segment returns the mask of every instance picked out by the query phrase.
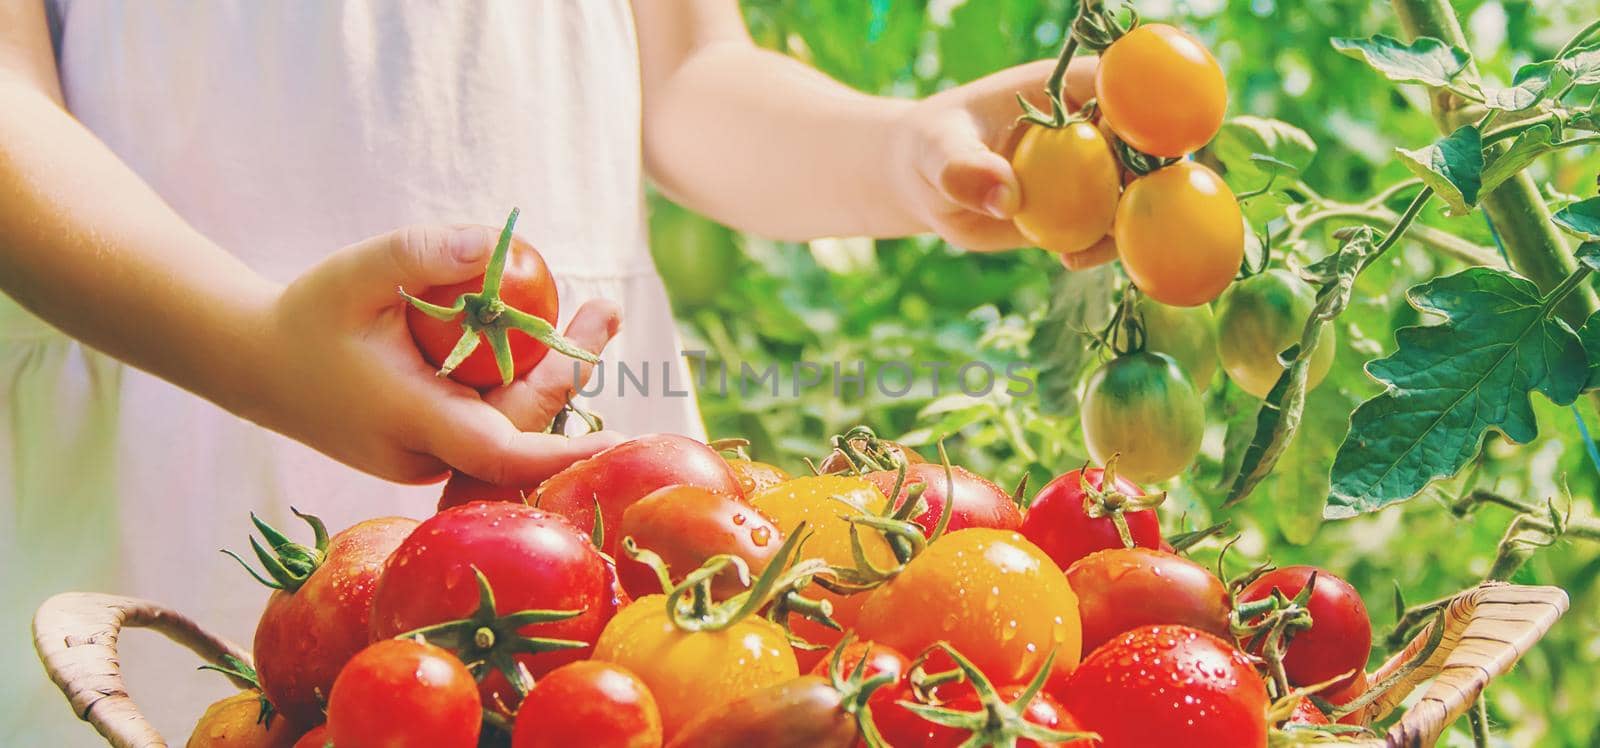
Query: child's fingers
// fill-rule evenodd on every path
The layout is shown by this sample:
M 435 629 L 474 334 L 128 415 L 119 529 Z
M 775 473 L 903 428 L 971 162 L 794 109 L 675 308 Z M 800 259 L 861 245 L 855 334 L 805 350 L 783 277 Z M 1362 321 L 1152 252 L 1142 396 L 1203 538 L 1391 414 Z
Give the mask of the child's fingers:
M 518 429 L 526 431 L 543 430 L 562 408 L 590 378 L 593 368 L 591 364 L 551 352 L 531 371 L 508 386 L 494 390 L 485 395 L 484 400 L 505 414 Z M 616 334 L 621 322 L 621 310 L 615 303 L 604 299 L 594 299 L 581 306 L 566 329 L 565 336 L 582 348 L 598 355 Z
M 482 274 L 498 238 L 499 230 L 487 226 L 461 225 L 457 226 L 412 226 L 370 238 L 344 248 L 328 258 L 318 272 L 323 281 L 325 298 L 339 301 L 349 311 L 366 312 L 400 303 L 397 288 L 417 295 L 431 287 L 463 282 Z
M 1020 201 L 1015 175 L 1008 161 L 988 148 L 980 137 L 975 124 L 969 119 L 957 119 L 945 124 L 933 132 L 924 147 L 920 164 L 923 177 L 947 200 L 966 210 L 996 219 L 1008 219 L 1016 210 Z
M 1075 252 L 1060 255 L 1060 260 L 1067 269 L 1073 271 L 1083 270 L 1104 264 L 1117 258 L 1117 248 L 1113 239 L 1108 235 L 1087 249 Z
M 605 431 L 573 437 L 518 430 L 502 413 L 475 397 L 439 397 L 423 410 L 427 425 L 421 439 L 423 448 L 452 467 L 488 483 L 503 486 L 534 486 L 578 460 L 586 458 L 625 439 L 618 433 Z

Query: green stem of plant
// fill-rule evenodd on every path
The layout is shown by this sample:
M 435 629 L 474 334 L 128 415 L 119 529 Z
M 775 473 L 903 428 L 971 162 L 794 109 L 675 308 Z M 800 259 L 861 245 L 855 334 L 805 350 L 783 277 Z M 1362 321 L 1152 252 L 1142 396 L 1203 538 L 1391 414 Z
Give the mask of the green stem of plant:
M 1531 177 L 1523 173 L 1503 183 L 1493 191 L 1482 196 L 1480 203 L 1498 234 L 1514 269 L 1535 282 L 1543 290 L 1551 290 L 1572 274 L 1576 266 L 1569 246 L 1550 221 L 1550 213 Z M 1430 36 L 1461 48 L 1470 48 L 1457 16 L 1448 0 L 1390 0 L 1408 39 Z M 1576 328 L 1598 307 L 1593 291 L 1585 287 L 1566 297 L 1560 308 L 1561 317 Z M 1472 110 L 1442 107 L 1443 102 L 1435 97 L 1433 114 L 1440 133 L 1448 133 L 1474 119 Z M 1491 159 L 1502 154 L 1505 148 L 1497 143 L 1484 154 Z M 1461 74 L 1471 81 L 1478 76 L 1475 66 L 1470 66 Z
M 1385 236 L 1367 262 L 1368 266 L 1394 245 L 1412 224 L 1420 213 L 1423 207 L 1430 201 L 1434 194 L 1434 190 L 1430 187 L 1426 187 L 1416 195 Z
M 1556 56 L 1557 59 L 1565 58 L 1569 54 L 1575 50 L 1597 31 L 1600 31 L 1600 20 L 1596 20 L 1587 25 L 1573 36 L 1561 49 Z

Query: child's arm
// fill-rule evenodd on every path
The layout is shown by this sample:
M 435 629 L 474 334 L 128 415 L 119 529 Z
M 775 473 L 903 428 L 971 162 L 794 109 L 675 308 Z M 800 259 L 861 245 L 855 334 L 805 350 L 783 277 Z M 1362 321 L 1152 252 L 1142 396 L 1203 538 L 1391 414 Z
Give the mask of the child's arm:
M 63 108 L 41 1 L 0 3 L 0 154 L 0 290 L 69 335 L 361 469 L 395 480 L 422 481 L 439 476 L 448 464 L 492 482 L 528 484 L 617 440 L 607 433 L 574 440 L 518 431 L 536 425 L 544 410 L 530 382 L 570 384 L 547 372 L 493 398 L 509 418 L 465 388 L 436 378 L 412 347 L 394 287 L 419 288 L 462 281 L 481 273 L 497 232 L 486 228 L 402 230 L 342 249 L 287 288 L 268 282 L 189 226 L 125 165 Z M 616 307 L 602 302 L 581 310 L 571 332 L 593 351 L 603 346 L 615 330 Z M 546 358 L 570 373 L 570 362 L 553 355 Z
M 1044 61 L 1009 69 L 917 102 L 861 94 L 788 57 L 755 47 L 746 30 L 736 0 L 654 0 L 633 4 L 642 55 L 645 157 L 650 174 L 671 197 L 732 226 L 780 238 L 805 239 L 830 235 L 896 236 L 933 230 L 961 247 L 989 250 L 1027 245 L 1008 220 L 1019 204 L 1015 177 L 1006 158 L 1019 109 L 1014 96 L 1021 91 L 1043 107 L 1043 88 L 1055 62 Z M 1069 100 L 1086 97 L 1093 60 L 1075 61 L 1067 80 Z

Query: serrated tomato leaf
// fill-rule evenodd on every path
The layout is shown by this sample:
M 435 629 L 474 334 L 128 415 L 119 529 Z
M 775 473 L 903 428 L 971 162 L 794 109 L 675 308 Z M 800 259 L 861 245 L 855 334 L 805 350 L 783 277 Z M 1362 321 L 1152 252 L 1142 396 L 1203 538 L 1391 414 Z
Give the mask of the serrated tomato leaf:
M 1506 111 L 1521 111 L 1529 108 L 1541 101 L 1549 88 L 1557 65 L 1554 60 L 1524 65 L 1513 75 L 1512 85 L 1506 88 L 1494 88 L 1480 87 L 1486 106 Z
M 1347 56 L 1364 58 L 1369 65 L 1392 81 L 1437 86 L 1447 86 L 1466 66 L 1471 58 L 1467 52 L 1433 37 L 1420 37 L 1408 44 L 1390 36 L 1379 34 L 1365 38 L 1332 38 L 1331 43 L 1334 48 Z
M 1481 133 L 1475 125 L 1466 125 L 1425 148 L 1416 150 L 1396 149 L 1405 167 L 1421 179 L 1449 206 L 1448 214 L 1459 216 L 1470 212 L 1477 202 L 1481 187 L 1484 159 Z
M 1600 83 L 1600 46 L 1580 50 L 1575 54 L 1560 61 L 1560 67 L 1563 72 L 1572 79 L 1574 85 L 1589 85 Z
M 1362 404 L 1352 415 L 1350 431 L 1334 459 L 1326 518 L 1340 518 L 1374 510 L 1418 494 L 1433 480 L 1455 474 L 1477 453 L 1488 429 L 1496 429 L 1515 442 L 1526 443 L 1538 434 L 1529 394 L 1537 391 L 1559 406 L 1573 403 L 1588 378 L 1587 358 L 1576 332 L 1555 316 L 1534 282 L 1496 268 L 1476 267 L 1411 288 L 1407 299 L 1418 310 L 1443 316 L 1446 322 L 1432 326 L 1404 328 L 1396 332 L 1397 351 L 1388 357 L 1368 363 L 1367 374 L 1387 386 L 1387 391 Z
M 1513 177 L 1538 158 L 1550 152 L 1555 136 L 1554 132 L 1548 125 L 1537 125 L 1519 134 L 1505 151 L 1487 163 L 1482 172 L 1480 194 L 1487 194 L 1504 182 Z
M 1116 276 L 1110 265 L 1102 265 L 1088 270 L 1060 273 L 1053 282 L 1049 306 L 1044 317 L 1035 328 L 1030 344 L 1030 352 L 1038 370 L 1038 387 L 1041 409 L 1055 416 L 1069 417 L 1077 413 L 1077 389 L 1083 370 L 1092 359 L 1092 332 L 1098 332 L 1108 323 L 1115 305 Z
M 1253 434 L 1229 486 L 1225 506 L 1242 500 L 1273 471 L 1299 426 L 1305 406 L 1309 381 L 1310 352 L 1315 350 L 1327 326 L 1347 308 L 1357 276 L 1377 254 L 1377 232 L 1370 227 L 1360 227 L 1352 231 L 1337 250 L 1304 269 L 1302 274 L 1305 279 L 1319 286 L 1315 304 L 1303 330 L 1292 361 L 1257 410 Z
M 1574 234 L 1589 240 L 1600 240 L 1600 197 L 1593 197 L 1569 205 L 1554 214 L 1553 221 L 1562 228 Z

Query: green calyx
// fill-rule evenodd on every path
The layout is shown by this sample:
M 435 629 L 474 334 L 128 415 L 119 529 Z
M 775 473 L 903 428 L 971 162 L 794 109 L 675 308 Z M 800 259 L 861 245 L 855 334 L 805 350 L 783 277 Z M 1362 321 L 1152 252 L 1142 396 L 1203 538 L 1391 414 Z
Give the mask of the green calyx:
M 251 664 L 230 654 L 224 654 L 221 658 L 221 664 L 207 664 L 199 666 L 198 670 L 208 670 L 224 674 L 237 684 L 243 684 L 258 691 L 262 690 L 258 673 Z M 273 720 L 277 715 L 276 709 L 263 692 L 259 697 L 259 709 L 256 723 L 270 729 Z
M 1079 471 L 1080 489 L 1083 496 L 1084 510 L 1089 518 L 1108 518 L 1113 523 L 1124 546 L 1131 549 L 1136 545 L 1125 517 L 1125 513 L 1155 509 L 1163 503 L 1168 495 L 1164 492 L 1141 496 L 1129 496 L 1116 489 L 1116 466 L 1119 455 L 1113 454 L 1102 469 L 1099 488 L 1093 486 L 1088 479 L 1088 463 Z
M 270 588 L 291 593 L 297 591 L 325 560 L 330 538 L 324 523 L 316 516 L 304 514 L 291 507 L 292 512 L 312 527 L 314 535 L 314 544 L 310 547 L 297 543 L 252 513 L 251 521 L 266 541 L 266 548 L 252 536 L 249 544 L 265 571 L 265 576 L 258 572 L 236 553 L 225 549 L 222 552 L 240 563 L 257 581 Z
M 833 650 L 829 658 L 828 677 L 833 688 L 838 692 L 840 703 L 839 709 L 855 720 L 857 731 L 868 748 L 887 748 L 886 742 L 875 726 L 868 701 L 876 691 L 894 681 L 895 677 L 887 673 L 880 673 L 869 678 L 865 676 L 866 667 L 870 659 L 870 649 L 847 674 L 843 667 L 843 653 L 855 640 L 854 632 L 846 634 Z
M 1275 587 L 1267 597 L 1251 602 L 1237 601 L 1237 592 L 1271 568 L 1264 565 L 1254 570 L 1243 579 L 1230 584 L 1231 609 L 1230 616 L 1230 629 L 1235 638 L 1244 644 L 1246 651 L 1260 652 L 1275 696 L 1281 698 L 1293 692 L 1287 677 L 1283 661 L 1289 642 L 1296 633 L 1310 628 L 1314 622 L 1307 606 L 1316 584 L 1318 572 L 1312 572 L 1303 589 L 1293 598 L 1288 597 Z
M 467 618 L 422 627 L 399 635 L 399 639 L 418 638 L 454 652 L 480 682 L 491 669 L 501 672 L 519 695 L 525 695 L 532 686 L 532 675 L 515 659 L 517 655 L 528 655 L 590 646 L 590 642 L 562 639 L 524 636 L 518 632 L 529 625 L 570 619 L 582 614 L 584 610 L 522 610 L 502 616 L 497 614 L 494 594 L 487 578 L 477 567 L 472 566 L 480 597 L 478 608 Z
M 518 330 L 532 337 L 549 348 L 569 357 L 591 363 L 599 361 L 596 355 L 578 346 L 558 333 L 550 322 L 506 304 L 500 297 L 500 288 L 519 210 L 513 207 L 485 272 L 481 292 L 461 294 L 451 307 L 439 306 L 410 295 L 402 288 L 398 291 L 411 305 L 428 316 L 444 321 L 460 321 L 464 333 L 438 370 L 439 377 L 447 376 L 478 348 L 484 338 L 489 343 L 504 385 L 510 385 L 514 372 L 512 355 L 509 343 L 509 331 Z
M 724 630 L 765 608 L 765 616 L 783 628 L 792 644 L 803 649 L 813 650 L 819 647 L 798 637 L 789 630 L 788 618 L 792 614 L 798 614 L 829 628 L 841 630 L 840 625 L 831 618 L 831 606 L 827 601 L 806 599 L 798 593 L 820 575 L 832 573 L 830 567 L 822 559 L 800 559 L 800 549 L 812 533 L 803 521 L 789 535 L 759 576 L 752 580 L 748 563 L 736 555 L 722 554 L 710 558 L 674 586 L 665 562 L 652 551 L 638 547 L 631 537 L 623 538 L 622 547 L 629 557 L 647 565 L 655 572 L 665 592 L 668 617 L 675 627 L 686 632 L 710 632 Z M 746 590 L 718 602 L 712 598 L 711 585 L 716 577 L 731 568 Z
M 980 711 L 962 712 L 944 706 L 903 701 L 896 703 L 929 722 L 966 731 L 971 735 L 960 745 L 967 747 L 995 746 L 1014 748 L 1020 740 L 1027 739 L 1042 743 L 1064 743 L 1076 740 L 1099 740 L 1098 734 L 1086 732 L 1064 732 L 1030 722 L 1026 719 L 1028 706 L 1042 689 L 1050 674 L 1056 653 L 1053 649 L 1047 656 L 1042 666 L 1019 695 L 1010 702 L 1005 701 L 994 686 L 978 668 L 946 642 L 935 645 L 954 660 L 977 694 L 980 702 Z
M 1101 0 L 1085 0 L 1079 4 L 1078 11 L 1067 32 L 1054 69 L 1046 84 L 1046 94 L 1051 110 L 1048 114 L 1034 106 L 1023 95 L 1017 94 L 1018 103 L 1023 112 L 1018 121 L 1049 128 L 1061 128 L 1074 121 L 1087 121 L 1094 109 L 1091 101 L 1078 116 L 1068 116 L 1062 93 L 1065 77 L 1071 59 L 1080 48 L 1093 52 L 1102 51 L 1140 23 L 1138 13 L 1130 6 L 1124 6 L 1129 15 L 1126 21 L 1118 18 L 1116 12 L 1105 9 Z
M 942 441 L 938 446 L 945 477 L 945 497 L 937 524 L 929 530 L 910 518 L 927 509 L 920 496 L 927 488 L 926 482 L 906 488 L 905 483 L 907 466 L 902 462 L 896 466 L 897 478 L 886 503 L 887 513 L 883 515 L 842 515 L 849 524 L 853 567 L 833 567 L 830 576 L 817 580 L 820 586 L 840 594 L 857 594 L 883 585 L 895 577 L 932 542 L 943 536 L 947 530 L 953 510 L 953 472 Z M 862 526 L 879 534 L 888 544 L 896 559 L 896 564 L 887 569 L 879 567 L 870 560 L 861 538 Z M 840 499 L 841 503 L 856 507 Z
M 879 438 L 872 429 L 864 425 L 857 425 L 844 433 L 833 437 L 831 443 L 833 448 L 823 465 L 842 463 L 837 469 L 824 468 L 826 472 L 860 476 L 870 472 L 893 470 L 903 467 L 908 463 L 900 445 Z

